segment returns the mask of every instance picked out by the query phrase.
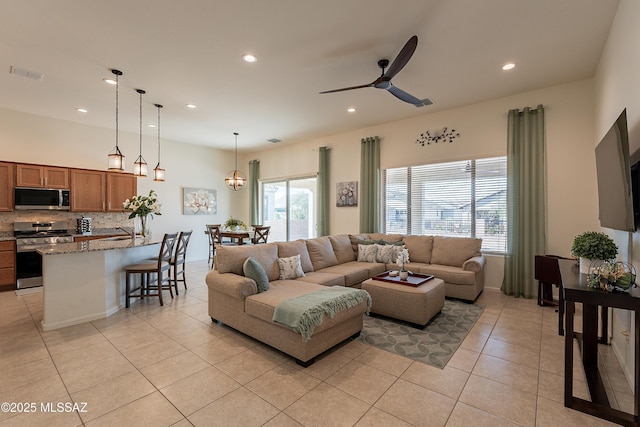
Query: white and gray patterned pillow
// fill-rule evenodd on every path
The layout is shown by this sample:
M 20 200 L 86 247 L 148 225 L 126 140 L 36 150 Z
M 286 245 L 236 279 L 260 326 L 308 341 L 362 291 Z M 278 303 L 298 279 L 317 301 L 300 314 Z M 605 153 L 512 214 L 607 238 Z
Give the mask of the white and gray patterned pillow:
M 374 244 L 366 245 L 358 244 L 358 256 L 357 261 L 364 262 L 372 262 L 372 263 L 376 262 L 377 246 L 379 245 Z
M 376 262 L 385 263 L 394 263 L 397 257 L 398 250 L 397 252 L 396 248 L 398 247 L 391 245 L 382 245 L 376 244 L 377 247 Z
M 294 279 L 305 276 L 304 272 L 302 268 L 300 258 L 300 254 L 294 256 L 283 258 L 278 258 L 278 262 L 280 273 L 280 280 L 290 279 Z

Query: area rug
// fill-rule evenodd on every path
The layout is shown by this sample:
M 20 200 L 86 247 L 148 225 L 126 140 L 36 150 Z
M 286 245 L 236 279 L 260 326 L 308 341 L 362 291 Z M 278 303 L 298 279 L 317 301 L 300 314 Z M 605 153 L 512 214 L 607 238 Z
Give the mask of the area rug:
M 441 368 L 445 366 L 483 312 L 483 307 L 460 301 L 447 299 L 441 312 L 432 319 L 424 329 L 417 329 L 401 321 L 381 316 L 365 316 L 363 329 L 357 340 L 369 345 L 407 357 L 417 361 Z

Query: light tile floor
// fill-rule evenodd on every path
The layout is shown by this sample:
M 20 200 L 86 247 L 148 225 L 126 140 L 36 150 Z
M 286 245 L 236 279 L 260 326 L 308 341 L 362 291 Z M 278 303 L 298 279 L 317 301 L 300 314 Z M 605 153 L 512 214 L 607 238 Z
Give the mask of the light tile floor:
M 14 292 L 0 292 L 0 402 L 35 403 L 35 413 L 0 412 L 0 426 L 201 426 L 572 426 L 609 425 L 604 421 L 563 407 L 563 338 L 557 335 L 557 313 L 551 308 L 539 308 L 533 300 L 515 299 L 487 290 L 477 300 L 486 310 L 443 371 L 351 340 L 328 353 L 306 370 L 296 365 L 291 358 L 229 328 L 212 323 L 207 313 L 206 262 L 192 262 L 187 265 L 189 288 L 171 301 L 167 296 L 164 308 L 155 300 L 135 303 L 109 318 L 44 333 L 38 328 L 42 315 L 42 293 L 16 296 Z M 47 402 L 86 403 L 86 412 L 45 412 Z M 622 406 L 634 401 L 624 380 L 614 387 L 614 400 Z M 575 394 L 589 397 L 579 365 L 576 369 Z M 614 370 L 615 358 L 605 354 L 601 360 L 612 369 L 607 377 L 613 383 L 619 373 Z

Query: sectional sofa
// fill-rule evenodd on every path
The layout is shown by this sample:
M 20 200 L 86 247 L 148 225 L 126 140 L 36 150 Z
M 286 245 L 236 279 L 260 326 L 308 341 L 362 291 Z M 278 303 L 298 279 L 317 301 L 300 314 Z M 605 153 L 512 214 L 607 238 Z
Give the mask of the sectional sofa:
M 474 301 L 484 287 L 484 258 L 480 251 L 481 239 L 375 234 L 348 235 L 344 234 L 305 240 L 236 246 L 219 246 L 216 250 L 215 269 L 207 274 L 209 314 L 213 321 L 219 321 L 292 356 L 303 366 L 310 366 L 316 356 L 346 339 L 358 335 L 363 326 L 363 315 L 367 310 L 367 304 L 363 302 L 338 313 L 332 318 L 325 316 L 321 324 L 314 329 L 311 339 L 305 342 L 298 333 L 272 320 L 276 306 L 282 302 L 319 290 L 326 286 L 342 286 L 359 288 L 363 281 L 387 270 L 396 269 L 392 247 L 407 247 L 411 261 L 404 267 L 414 272 L 431 274 L 444 280 L 446 296 Z M 266 291 L 255 279 L 245 276 L 246 262 L 250 257 L 263 267 L 268 282 Z M 293 275 L 281 266 L 293 258 L 297 264 L 297 272 Z M 374 251 L 364 246 L 375 246 L 384 257 L 363 259 L 365 251 L 369 257 Z

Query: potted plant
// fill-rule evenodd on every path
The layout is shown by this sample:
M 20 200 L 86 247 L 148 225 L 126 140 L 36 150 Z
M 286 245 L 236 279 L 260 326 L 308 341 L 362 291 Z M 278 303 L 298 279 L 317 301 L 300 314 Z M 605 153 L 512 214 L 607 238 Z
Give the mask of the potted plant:
M 607 235 L 601 232 L 587 231 L 575 237 L 572 246 L 571 251 L 574 256 L 580 258 L 580 269 L 581 273 L 590 274 L 590 268 L 598 267 L 593 260 L 601 260 L 601 262 L 614 260 L 618 252 L 618 248 L 614 241 Z
M 237 231 L 241 229 L 246 229 L 247 227 L 245 223 L 241 220 L 234 218 L 232 216 L 224 223 L 224 227 L 232 230 Z

